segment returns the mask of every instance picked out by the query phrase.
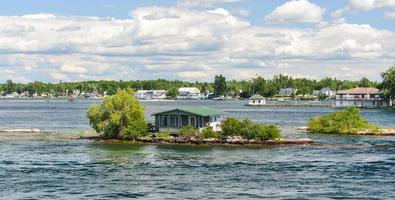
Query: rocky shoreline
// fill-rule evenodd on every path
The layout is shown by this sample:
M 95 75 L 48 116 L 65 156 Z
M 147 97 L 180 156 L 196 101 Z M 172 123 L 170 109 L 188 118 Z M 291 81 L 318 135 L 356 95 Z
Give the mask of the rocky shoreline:
M 359 131 L 356 133 L 338 134 L 339 135 L 358 135 L 365 136 L 363 135 L 370 136 L 395 136 L 395 129 L 379 129 L 378 131 L 374 130 L 370 130 L 366 129 L 368 130 L 363 130 Z M 301 127 L 297 128 L 298 131 L 312 133 L 309 131 L 309 127 Z
M 289 138 L 283 138 L 271 140 L 262 141 L 252 140 L 247 140 L 242 138 L 238 136 L 232 136 L 234 137 L 229 137 L 222 139 L 210 138 L 204 139 L 192 137 L 184 137 L 162 138 L 138 138 L 131 140 L 117 140 L 111 139 L 107 140 L 99 137 L 81 137 L 77 139 L 91 139 L 104 141 L 123 142 L 143 143 L 154 144 L 170 144 L 203 145 L 248 145 L 263 146 L 267 146 L 280 145 L 278 146 L 287 145 L 302 145 L 311 144 L 315 142 L 308 138 L 297 138 L 293 139 Z

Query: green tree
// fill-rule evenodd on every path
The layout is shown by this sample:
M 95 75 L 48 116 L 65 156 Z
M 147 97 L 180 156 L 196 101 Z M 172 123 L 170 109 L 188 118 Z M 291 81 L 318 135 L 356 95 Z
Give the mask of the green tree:
M 225 95 L 227 89 L 226 86 L 226 79 L 221 73 L 220 75 L 216 75 L 215 77 L 214 86 L 214 94 L 218 95 L 216 96 Z
M 119 90 L 116 94 L 112 96 L 106 97 L 100 105 L 95 104 L 90 106 L 88 110 L 87 115 L 90 125 L 100 134 L 105 138 L 126 139 L 132 139 L 138 137 L 146 136 L 147 132 L 147 124 L 145 120 L 144 113 L 144 108 L 140 103 L 134 96 L 132 90 Z
M 364 77 L 358 82 L 358 86 L 361 87 L 370 87 L 371 86 L 371 82 L 365 77 Z
M 15 89 L 14 84 L 12 80 L 8 80 L 7 79 L 6 84 L 4 88 L 4 92 L 7 94 L 9 94 L 15 91 Z
M 381 85 L 382 90 L 384 95 L 387 100 L 394 100 L 395 98 L 395 66 L 393 66 L 386 71 L 381 74 L 383 81 Z

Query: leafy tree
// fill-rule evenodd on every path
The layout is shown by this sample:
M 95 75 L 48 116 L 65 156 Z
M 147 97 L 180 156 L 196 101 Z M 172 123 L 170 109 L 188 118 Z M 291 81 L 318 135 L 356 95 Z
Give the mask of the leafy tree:
M 129 89 L 130 90 L 119 90 L 115 95 L 106 97 L 100 105 L 95 104 L 90 106 L 88 110 L 87 115 L 90 125 L 100 134 L 105 138 L 128 139 L 132 139 L 138 137 L 147 136 L 147 129 L 148 129 L 144 114 L 144 108 L 137 99 L 133 96 L 133 92 Z
M 394 100 L 395 98 L 395 66 L 393 66 L 386 71 L 381 74 L 383 81 L 381 85 L 382 90 L 384 95 L 387 100 Z
M 178 89 L 174 87 L 173 87 L 169 89 L 166 95 L 167 95 L 168 98 L 172 98 L 173 99 L 177 97 L 179 92 L 178 93 Z
M 6 84 L 4 88 L 5 91 L 3 91 L 7 94 L 9 94 L 16 91 L 15 90 L 14 84 L 12 80 L 8 80 L 7 79 Z
M 225 95 L 227 87 L 226 89 L 226 81 L 225 77 L 221 74 L 220 75 L 216 75 L 215 77 L 214 86 L 214 94 L 218 95 L 216 96 Z
M 365 77 L 364 77 L 358 82 L 358 86 L 361 87 L 370 87 L 371 86 L 371 82 Z
M 182 127 L 179 132 L 180 136 L 189 137 L 197 136 L 198 134 L 198 132 L 196 128 L 190 125 L 189 125 Z

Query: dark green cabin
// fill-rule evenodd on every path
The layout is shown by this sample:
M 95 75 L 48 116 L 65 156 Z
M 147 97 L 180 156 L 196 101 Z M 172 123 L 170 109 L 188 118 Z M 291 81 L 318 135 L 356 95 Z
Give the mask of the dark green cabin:
M 153 114 L 155 117 L 155 125 L 159 128 L 159 132 L 162 129 L 178 129 L 188 125 L 190 125 L 198 129 L 205 127 L 214 122 L 218 122 L 222 119 L 221 116 L 221 112 L 217 110 L 205 107 L 189 107 L 187 108 L 178 108 L 157 113 Z

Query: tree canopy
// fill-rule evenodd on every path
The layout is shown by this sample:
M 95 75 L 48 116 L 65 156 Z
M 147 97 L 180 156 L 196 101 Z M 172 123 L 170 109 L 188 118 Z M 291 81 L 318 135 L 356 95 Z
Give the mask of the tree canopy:
M 140 103 L 133 95 L 133 90 L 119 90 L 115 95 L 106 97 L 100 105 L 96 104 L 90 106 L 88 110 L 87 115 L 90 124 L 97 133 L 101 134 L 104 138 L 119 139 L 131 139 L 137 137 L 145 136 L 147 133 L 147 124 L 145 120 L 144 109 Z
M 382 91 L 383 89 L 384 96 L 388 99 L 394 100 L 395 98 L 395 66 L 393 66 L 386 71 L 381 74 L 383 81 L 381 85 Z

